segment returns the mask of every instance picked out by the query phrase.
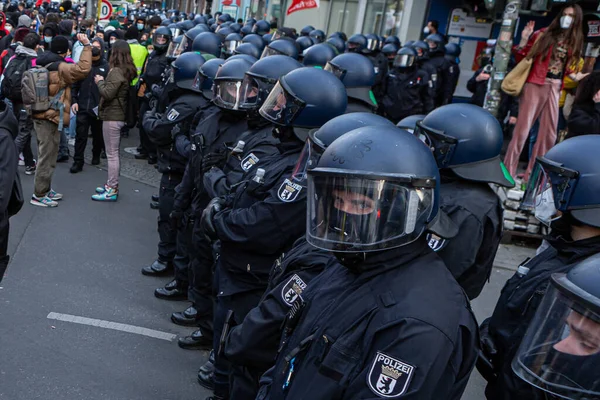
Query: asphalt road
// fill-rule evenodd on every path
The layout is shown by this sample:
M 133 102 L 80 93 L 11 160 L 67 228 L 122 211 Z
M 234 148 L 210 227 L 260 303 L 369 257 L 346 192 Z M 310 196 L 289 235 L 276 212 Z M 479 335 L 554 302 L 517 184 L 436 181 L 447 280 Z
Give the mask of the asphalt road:
M 90 200 L 95 187 L 106 181 L 106 172 L 86 165 L 83 173 L 72 175 L 68 173 L 69 164 L 58 164 L 53 187 L 66 196 L 56 209 L 44 209 L 25 204 L 23 210 L 11 222 L 11 237 L 9 251 L 13 258 L 0 289 L 0 399 L 15 400 L 49 399 L 56 400 L 135 399 L 180 400 L 203 399 L 211 393 L 196 384 L 196 372 L 209 356 L 207 352 L 182 350 L 177 346 L 175 336 L 188 334 L 192 329 L 177 326 L 170 322 L 169 315 L 188 306 L 186 302 L 168 302 L 154 297 L 153 290 L 167 280 L 141 276 L 140 267 L 155 258 L 158 235 L 156 231 L 157 212 L 149 208 L 150 197 L 155 188 L 125 178 L 121 178 L 119 202 L 115 203 L 97 203 Z M 50 319 L 49 315 L 63 314 L 130 325 L 134 333 Z M 33 177 L 22 176 L 26 197 L 31 194 Z M 108 322 L 91 321 L 105 326 Z M 147 331 L 138 328 L 146 328 L 159 332 Z M 108 327 L 125 328 L 113 324 Z
M 0 399 L 13 400 L 84 400 L 172 400 L 203 399 L 211 394 L 196 383 L 196 371 L 208 358 L 208 352 L 180 350 L 174 336 L 188 334 L 192 330 L 171 324 L 169 317 L 172 312 L 183 310 L 188 303 L 163 301 L 153 297 L 153 290 L 168 280 L 141 276 L 140 267 L 155 258 L 157 241 L 156 222 L 157 212 L 149 208 L 150 195 L 157 189 L 121 176 L 119 201 L 115 203 L 97 203 L 90 200 L 94 188 L 106 180 L 106 172 L 86 164 L 82 173 L 72 175 L 68 173 L 69 164 L 58 164 L 53 187 L 66 196 L 57 209 L 44 209 L 25 204 L 23 209 L 11 222 L 11 237 L 9 251 L 13 258 L 0 290 Z M 503 245 L 495 263 L 505 268 L 494 268 L 491 280 L 479 298 L 472 303 L 479 322 L 490 315 L 504 283 L 514 272 L 507 270 L 534 250 Z M 475 370 L 462 400 L 484 400 L 482 379 Z M 31 193 L 33 178 L 22 175 L 26 196 Z M 142 163 L 130 157 L 129 163 Z M 78 323 L 49 318 L 74 320 Z M 129 326 L 110 324 L 106 321 Z

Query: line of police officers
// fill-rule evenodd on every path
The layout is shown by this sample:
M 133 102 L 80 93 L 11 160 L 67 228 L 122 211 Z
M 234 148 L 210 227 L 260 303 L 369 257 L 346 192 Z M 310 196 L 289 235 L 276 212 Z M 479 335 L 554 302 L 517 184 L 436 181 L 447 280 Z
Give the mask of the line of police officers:
M 158 259 L 142 269 L 143 275 L 175 277 L 154 292 L 159 299 L 192 301 L 187 309 L 170 316 L 174 323 L 198 329 L 178 342 L 184 349 L 212 349 L 208 362 L 198 370 L 198 383 L 214 391 L 213 399 L 339 399 L 362 398 L 460 399 L 475 363 L 489 383 L 486 394 L 489 399 L 535 399 L 550 395 L 597 399 L 600 374 L 593 364 L 600 348 L 600 269 L 589 260 L 580 267 L 572 267 L 600 250 L 600 184 L 599 137 L 591 135 L 567 140 L 538 160 L 524 204 L 553 229 L 546 249 L 523 265 L 507 283 L 492 317 L 482 324 L 481 337 L 469 301 L 479 295 L 490 274 L 502 231 L 502 205 L 489 184 L 511 187 L 515 184 L 499 159 L 503 138 L 499 122 L 477 105 L 449 104 L 456 84 L 458 47 L 449 45 L 446 57 L 442 36 L 435 34 L 401 48 L 397 38 L 382 40 L 375 35 L 332 34 L 326 41 L 324 32 L 307 27 L 296 41 L 285 28 L 269 36 L 267 22 L 250 20 L 242 28 L 225 13 L 215 21 L 200 15 L 186 25 L 161 26 L 154 35 L 155 48 L 140 79 L 148 86 L 142 112 L 142 128 L 157 150 L 160 173 Z

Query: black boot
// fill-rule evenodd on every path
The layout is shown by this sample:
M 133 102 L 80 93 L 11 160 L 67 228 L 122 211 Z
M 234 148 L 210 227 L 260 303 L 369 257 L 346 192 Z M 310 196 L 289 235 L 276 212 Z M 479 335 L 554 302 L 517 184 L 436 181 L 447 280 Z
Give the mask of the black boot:
M 92 156 L 91 165 L 99 165 L 100 163 L 100 155 L 94 155 Z
M 159 195 L 157 194 L 152 194 L 151 199 L 154 202 L 158 202 L 159 200 Z
M 147 161 L 149 163 L 147 164 L 153 165 L 157 164 L 157 156 L 155 155 L 150 155 L 149 153 Z
M 83 167 L 83 163 L 75 162 L 70 169 L 70 173 L 77 173 L 82 171 Z
M 154 293 L 155 297 L 166 300 L 179 301 L 183 301 L 187 300 L 187 291 L 188 283 L 182 285 L 174 279 L 163 287 L 157 288 Z
M 161 207 L 160 206 L 158 202 L 151 202 L 150 204 L 150 208 L 156 210 L 157 210 Z
M 178 346 L 184 349 L 197 350 L 208 350 L 212 348 L 212 338 L 209 338 L 203 335 L 201 329 L 198 329 L 188 336 L 184 337 L 178 339 Z M 205 374 L 214 370 L 201 369 Z
M 173 270 L 173 266 L 171 262 L 165 262 L 159 259 L 157 259 L 151 264 L 142 268 L 142 274 L 148 276 L 163 276 L 171 274 Z

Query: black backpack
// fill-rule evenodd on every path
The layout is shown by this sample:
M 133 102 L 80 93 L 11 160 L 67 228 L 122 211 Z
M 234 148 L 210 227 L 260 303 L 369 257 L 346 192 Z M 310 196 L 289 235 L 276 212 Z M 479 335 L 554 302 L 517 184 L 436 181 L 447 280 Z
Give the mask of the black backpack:
M 22 94 L 22 79 L 25 72 L 32 68 L 32 57 L 21 54 L 14 58 L 9 62 L 7 67 L 4 71 L 4 78 L 1 87 L 1 93 L 3 97 L 7 98 L 13 102 L 21 103 L 23 101 Z

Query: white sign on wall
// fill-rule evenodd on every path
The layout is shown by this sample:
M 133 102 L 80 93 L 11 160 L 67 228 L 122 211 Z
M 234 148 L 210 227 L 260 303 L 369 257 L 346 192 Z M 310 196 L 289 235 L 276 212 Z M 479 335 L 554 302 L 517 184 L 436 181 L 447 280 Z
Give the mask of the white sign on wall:
M 473 37 L 480 38 L 489 38 L 492 28 L 492 23 L 486 21 L 475 17 L 469 16 L 462 9 L 458 8 L 453 10 L 452 9 L 447 35 L 450 36 Z

